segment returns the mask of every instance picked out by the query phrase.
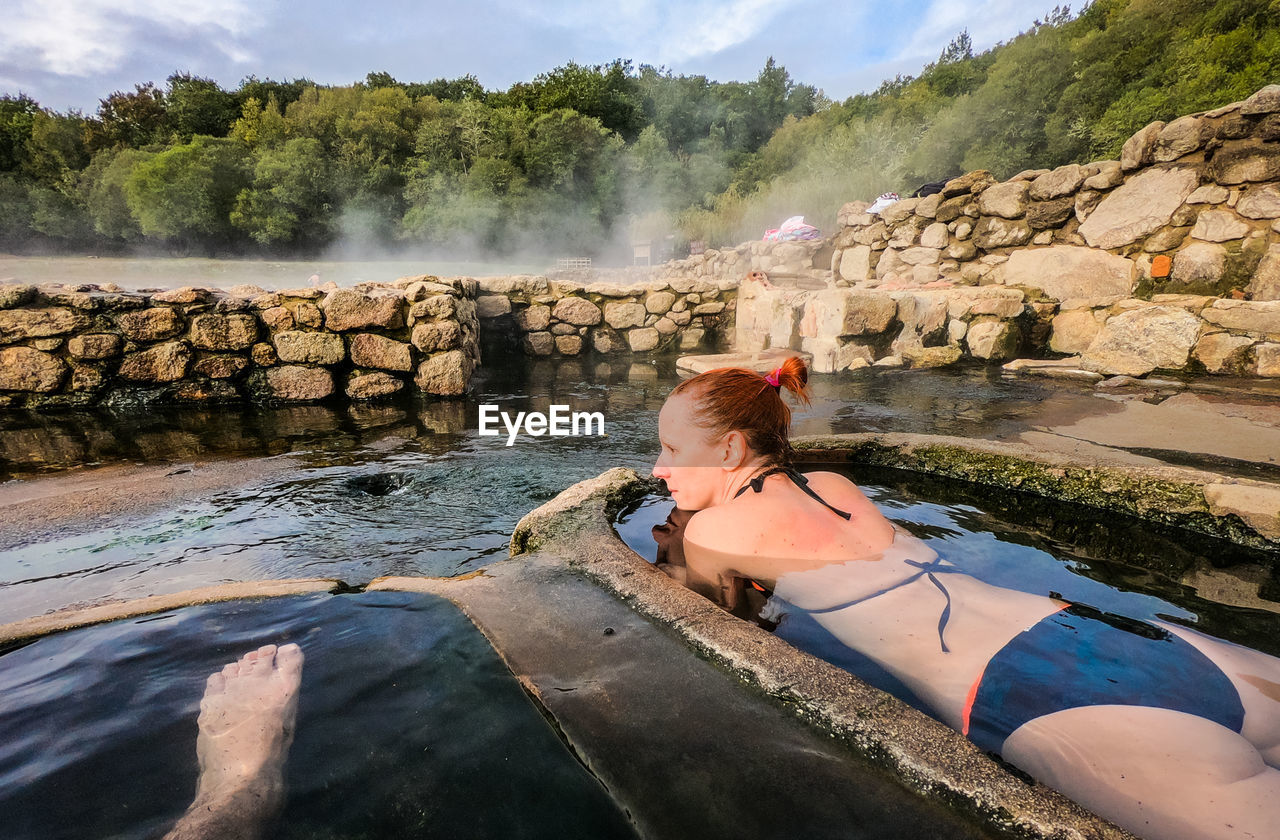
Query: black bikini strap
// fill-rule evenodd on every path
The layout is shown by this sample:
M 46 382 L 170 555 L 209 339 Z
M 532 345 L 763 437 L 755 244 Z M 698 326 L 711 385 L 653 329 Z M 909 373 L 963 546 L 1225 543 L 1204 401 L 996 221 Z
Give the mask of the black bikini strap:
M 805 493 L 846 520 L 851 520 L 851 514 L 833 507 L 814 492 L 808 485 L 808 479 L 793 468 L 779 466 L 770 469 L 756 476 L 735 493 L 734 499 L 743 494 L 749 488 L 758 493 L 762 492 L 764 479 L 775 474 L 785 474 Z

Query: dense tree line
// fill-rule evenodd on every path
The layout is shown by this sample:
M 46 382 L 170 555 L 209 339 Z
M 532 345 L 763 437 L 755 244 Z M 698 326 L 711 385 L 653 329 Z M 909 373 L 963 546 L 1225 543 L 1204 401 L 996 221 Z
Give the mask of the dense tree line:
M 483 248 L 488 251 L 590 252 L 631 235 L 633 227 L 669 227 L 670 215 L 726 189 L 734 162 L 752 156 L 787 118 L 813 115 L 823 102 L 816 88 L 795 83 L 771 58 L 754 82 L 719 83 L 620 60 L 592 68 L 571 63 L 503 91 L 486 91 L 474 77 L 405 84 L 382 72 L 346 87 L 247 78 L 234 92 L 189 74 L 173 74 L 163 89 L 149 82 L 104 98 L 94 116 L 51 111 L 22 94 L 0 97 L 0 240 L 12 248 L 24 243 L 81 247 L 152 245 L 171 252 L 309 253 L 342 239 L 378 248 L 395 245 Z
M 976 55 L 965 32 L 918 74 L 886 81 L 874 92 L 832 103 L 770 59 L 753 81 L 722 83 L 621 60 L 600 67 L 568 64 L 503 91 L 487 91 L 473 76 L 407 84 L 380 72 L 345 88 L 247 78 L 232 92 L 207 79 L 181 74 L 106 97 L 94 115 L 54 112 L 20 94 L 0 97 L 0 244 L 91 249 L 149 246 L 170 251 L 309 254 L 340 240 L 385 246 L 473 247 L 493 252 L 598 253 L 611 242 L 677 231 L 682 238 L 727 243 L 755 237 L 788 216 L 802 213 L 827 228 L 841 203 L 983 167 L 1004 178 L 1022 169 L 1116 157 L 1125 139 L 1148 122 L 1223 105 L 1280 79 L 1280 0 L 1095 0 L 1077 13 L 1059 6 L 1016 38 Z

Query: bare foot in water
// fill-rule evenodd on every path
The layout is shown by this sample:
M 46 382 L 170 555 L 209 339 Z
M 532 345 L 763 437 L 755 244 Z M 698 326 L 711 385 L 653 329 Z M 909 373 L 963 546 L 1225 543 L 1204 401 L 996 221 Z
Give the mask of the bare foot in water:
M 168 837 L 251 837 L 259 835 L 282 802 L 283 767 L 293 736 L 303 655 L 296 643 L 281 646 L 267 645 L 248 653 L 208 678 L 198 721 L 199 731 L 196 749 L 200 773 L 194 804 Z

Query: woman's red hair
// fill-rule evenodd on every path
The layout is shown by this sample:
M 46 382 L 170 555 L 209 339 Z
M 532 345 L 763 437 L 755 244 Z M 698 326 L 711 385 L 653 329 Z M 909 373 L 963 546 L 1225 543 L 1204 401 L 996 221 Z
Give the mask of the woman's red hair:
M 750 448 L 770 465 L 790 465 L 792 452 L 788 439 L 791 411 L 780 394 L 783 389 L 791 391 L 802 404 L 810 403 L 807 387 L 809 371 L 804 361 L 798 357 L 787 357 L 773 374 L 778 382 L 776 387 L 762 374 L 743 368 L 720 368 L 705 372 L 682 382 L 673 389 L 670 395 L 687 394 L 695 401 L 695 423 L 716 438 L 735 430 L 743 433 Z

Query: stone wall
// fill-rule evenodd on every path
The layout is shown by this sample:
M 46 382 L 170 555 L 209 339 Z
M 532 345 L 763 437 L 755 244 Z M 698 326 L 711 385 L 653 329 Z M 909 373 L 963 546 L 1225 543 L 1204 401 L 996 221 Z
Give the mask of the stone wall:
M 71 287 L 0 286 L 0 407 L 42 407 L 149 402 L 205 403 L 255 400 L 307 403 L 343 393 L 350 399 L 365 400 L 413 389 L 436 395 L 462 394 L 479 359 L 474 280 L 422 276 L 387 285 L 365 284 L 350 288 L 304 288 L 271 293 L 256 287 L 237 287 L 225 293 L 190 287 L 147 294 L 90 285 Z
M 477 309 L 482 331 L 488 335 L 507 335 L 513 344 L 530 356 L 572 356 L 592 352 L 606 355 L 718 349 L 731 333 L 736 301 L 737 279 L 712 280 L 663 269 L 647 280 L 625 284 L 598 280 L 585 283 L 549 279 L 544 276 L 516 276 L 480 278 Z
M 813 352 L 818 371 L 841 370 L 867 363 L 939 365 L 967 357 L 995 361 L 1018 355 L 1079 355 L 1079 367 L 1102 374 L 1142 375 L 1158 369 L 1280 377 L 1280 86 L 1272 85 L 1245 100 L 1212 111 L 1148 125 L 1125 143 L 1120 160 L 1022 172 L 1004 183 L 982 170 L 951 180 L 936 196 L 898 201 L 877 215 L 867 214 L 867 202 L 850 202 L 839 213 L 840 228 L 832 241 L 828 288 L 814 292 L 789 282 L 744 285 L 736 330 L 737 349 L 749 351 L 781 346 Z

